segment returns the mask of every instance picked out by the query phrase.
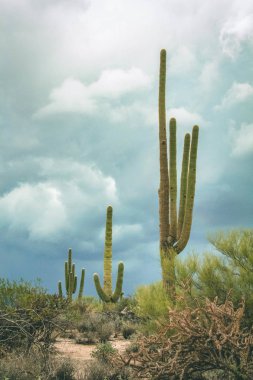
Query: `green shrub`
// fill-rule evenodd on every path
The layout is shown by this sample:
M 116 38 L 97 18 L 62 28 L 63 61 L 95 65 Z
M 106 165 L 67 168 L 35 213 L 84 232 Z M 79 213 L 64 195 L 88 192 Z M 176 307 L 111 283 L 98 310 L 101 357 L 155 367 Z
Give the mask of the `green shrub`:
M 88 315 L 97 313 L 102 312 L 102 303 L 100 302 L 94 297 L 85 296 L 80 299 L 73 300 L 71 303 L 68 303 L 68 307 L 66 309 L 64 315 L 62 315 L 62 322 L 65 326 L 67 330 L 72 330 L 79 329 L 79 326 L 86 320 Z
M 117 350 L 111 345 L 112 344 L 108 342 L 106 343 L 101 343 L 96 346 L 95 350 L 92 351 L 91 355 L 94 359 L 95 358 L 101 362 L 106 363 L 110 362 L 110 359 L 113 354 L 117 352 Z
M 115 305 L 114 303 L 114 311 L 119 313 L 123 311 L 123 310 L 127 308 L 127 310 L 132 311 L 133 311 L 136 305 L 136 301 L 134 297 L 130 296 L 126 297 L 122 297 Z
M 177 258 L 176 264 L 177 284 L 177 294 L 182 294 L 187 295 L 187 305 L 193 305 L 204 301 L 206 297 L 212 300 L 217 296 L 220 302 L 225 302 L 228 295 L 237 308 L 240 304 L 241 300 L 245 299 L 245 318 L 244 322 L 249 326 L 253 323 L 253 249 L 253 230 L 235 230 L 226 232 L 219 232 L 210 236 L 209 239 L 215 248 L 215 252 L 197 256 L 193 255 L 184 260 Z
M 102 311 L 103 306 L 101 302 L 96 298 L 91 296 L 83 296 L 82 298 L 78 299 L 78 298 L 72 301 L 69 306 L 69 310 L 76 311 L 81 315 L 82 315 L 88 312 L 98 312 Z
M 152 284 L 138 287 L 136 291 L 134 296 L 136 301 L 136 305 L 134 308 L 134 312 L 140 317 L 144 320 L 139 329 L 146 334 L 154 333 L 157 329 L 160 321 L 161 322 L 167 317 L 169 305 L 170 305 L 165 292 L 162 285 L 162 282 L 157 282 Z
M 15 308 L 25 308 L 30 307 L 32 299 L 37 296 L 41 295 L 46 294 L 46 289 L 41 286 L 40 280 L 37 280 L 34 284 L 30 282 L 25 281 L 21 279 L 20 281 L 10 281 L 4 278 L 0 278 L 0 310 Z
M 83 320 L 77 326 L 78 331 L 83 335 L 78 337 L 79 343 L 82 342 L 92 343 L 97 342 L 106 342 L 114 334 L 116 330 L 116 326 L 113 320 L 110 319 L 106 314 L 102 313 L 88 313 L 83 316 Z
M 122 330 L 122 334 L 125 339 L 129 339 L 133 334 L 135 334 L 137 327 L 136 325 L 128 323 L 127 323 L 123 325 Z
M 138 316 L 146 318 L 152 318 L 157 319 L 166 315 L 169 305 L 166 295 L 161 282 L 157 282 L 152 284 L 138 287 L 135 293 L 135 297 L 136 303 L 135 309 L 134 309 Z

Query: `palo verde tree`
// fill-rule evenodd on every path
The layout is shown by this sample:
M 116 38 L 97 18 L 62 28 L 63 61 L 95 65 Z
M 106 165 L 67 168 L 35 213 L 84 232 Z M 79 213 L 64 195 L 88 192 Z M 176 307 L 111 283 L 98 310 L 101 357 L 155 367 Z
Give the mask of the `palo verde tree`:
M 175 297 L 175 258 L 185 247 L 189 239 L 191 229 L 195 190 L 196 174 L 196 164 L 199 126 L 194 125 L 191 136 L 188 132 L 185 136 L 184 143 L 182 166 L 179 211 L 177 214 L 177 175 L 176 156 L 177 152 L 176 145 L 176 121 L 174 118 L 170 119 L 169 150 L 169 161 L 167 153 L 165 92 L 166 86 L 166 52 L 163 48 L 160 55 L 159 105 L 159 134 L 160 156 L 160 174 L 159 201 L 160 237 L 160 253 L 162 272 L 163 284 L 166 291 L 173 301 Z
M 100 283 L 99 276 L 96 272 L 94 275 L 94 281 L 97 292 L 102 301 L 106 303 L 116 303 L 122 295 L 122 290 L 124 270 L 124 265 L 122 261 L 118 265 L 118 271 L 115 291 L 112 293 L 112 214 L 113 210 L 111 206 L 108 206 L 107 210 L 106 221 L 105 241 L 104 252 L 104 284 L 103 289 Z
M 68 261 L 65 262 L 65 285 L 67 298 L 71 301 L 72 301 L 72 297 L 75 292 L 76 292 L 77 286 L 77 277 L 75 274 L 75 265 L 72 261 L 72 251 L 73 250 L 69 249 L 68 254 Z M 85 269 L 83 268 L 81 272 L 81 277 L 78 296 L 78 299 L 82 299 L 81 298 L 83 294 L 84 287 L 85 273 Z M 62 297 L 63 295 L 62 284 L 60 280 L 58 283 L 58 288 L 59 296 Z

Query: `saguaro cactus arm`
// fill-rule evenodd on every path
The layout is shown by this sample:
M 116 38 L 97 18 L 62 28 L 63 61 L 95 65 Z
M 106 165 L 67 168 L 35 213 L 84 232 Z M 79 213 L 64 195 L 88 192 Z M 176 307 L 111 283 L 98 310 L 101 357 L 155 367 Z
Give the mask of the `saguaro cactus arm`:
M 178 221 L 177 236 L 178 240 L 180 238 L 184 220 L 185 213 L 185 209 L 187 193 L 188 168 L 189 164 L 189 158 L 190 142 L 190 138 L 191 138 L 189 133 L 188 132 L 185 136 L 184 143 L 184 147 L 182 165 L 181 175 L 180 196 L 179 214 Z
M 112 300 L 113 302 L 117 302 L 120 297 L 122 293 L 123 280 L 124 272 L 124 263 L 122 262 L 121 261 L 118 265 L 118 270 L 116 286 L 115 290 L 112 296 Z
M 79 291 L 78 298 L 80 299 L 82 297 L 84 289 L 85 272 L 85 271 L 84 267 L 81 272 L 81 277 Z
M 68 285 L 69 275 L 68 267 L 68 263 L 66 260 L 65 265 L 65 287 L 67 291 L 69 285 L 69 283 Z
M 175 248 L 178 253 L 182 251 L 185 247 L 189 239 L 192 222 L 192 218 L 194 201 L 195 192 L 196 176 L 196 169 L 197 153 L 198 139 L 199 129 L 198 125 L 193 127 L 190 153 L 190 157 L 189 168 L 188 179 L 187 194 L 185 210 L 185 216 L 184 220 L 183 227 L 180 238 L 175 246 Z
M 73 289 L 72 293 L 74 294 L 76 292 L 77 284 L 77 276 L 74 277 L 73 285 Z
M 173 244 L 176 240 L 177 236 L 177 170 L 176 163 L 177 165 L 176 158 L 176 121 L 173 117 L 170 121 L 170 137 L 169 142 L 170 140 L 169 147 L 170 154 L 169 167 L 169 185 L 170 183 L 169 192 L 169 197 L 170 219 L 169 241 Z
M 93 277 L 96 289 L 99 296 L 103 302 L 109 302 L 111 301 L 111 297 L 106 294 L 101 286 L 99 276 L 96 272 Z

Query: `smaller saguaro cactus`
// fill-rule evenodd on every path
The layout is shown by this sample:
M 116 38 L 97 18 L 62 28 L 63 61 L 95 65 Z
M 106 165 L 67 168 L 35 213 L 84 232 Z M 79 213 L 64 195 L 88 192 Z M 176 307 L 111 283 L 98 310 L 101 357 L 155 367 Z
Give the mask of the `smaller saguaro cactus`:
M 113 210 L 111 206 L 108 206 L 107 210 L 106 221 L 105 241 L 104 256 L 104 284 L 103 289 L 100 283 L 99 275 L 96 272 L 94 275 L 94 281 L 97 292 L 102 301 L 106 303 L 115 303 L 119 300 L 122 295 L 122 290 L 124 270 L 124 265 L 122 261 L 118 265 L 118 271 L 115 291 L 112 293 L 112 212 Z
M 75 292 L 76 292 L 77 286 L 77 277 L 75 274 L 75 265 L 72 261 L 72 251 L 73 250 L 69 249 L 68 254 L 68 261 L 65 262 L 65 285 L 67 298 L 71 301 L 72 301 L 72 297 Z M 82 297 L 84 288 L 85 271 L 84 267 L 81 272 L 81 277 L 78 296 L 79 300 Z M 60 280 L 58 283 L 58 288 L 59 296 L 62 297 L 63 295 L 62 284 Z

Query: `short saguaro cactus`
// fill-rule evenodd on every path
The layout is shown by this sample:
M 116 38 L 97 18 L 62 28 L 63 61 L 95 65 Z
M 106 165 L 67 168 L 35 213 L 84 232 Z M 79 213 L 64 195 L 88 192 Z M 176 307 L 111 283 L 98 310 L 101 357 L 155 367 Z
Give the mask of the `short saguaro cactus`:
M 65 262 L 65 285 L 67 298 L 71 301 L 72 301 L 72 297 L 75 293 L 77 288 L 77 277 L 75 274 L 75 265 L 72 261 L 72 251 L 73 250 L 69 249 L 68 254 L 68 261 Z M 78 296 L 79 300 L 82 297 L 84 288 L 85 273 L 85 269 L 83 268 L 81 272 L 81 277 Z M 58 288 L 59 296 L 63 298 L 63 295 L 62 284 L 60 280 L 58 283 Z
M 96 272 L 94 275 L 94 281 L 97 292 L 101 300 L 106 303 L 116 303 L 122 295 L 122 291 L 124 270 L 124 265 L 122 261 L 118 265 L 118 271 L 115 292 L 112 291 L 112 216 L 113 210 L 111 206 L 108 206 L 107 210 L 106 221 L 105 241 L 104 254 L 104 286 L 102 287 L 100 283 L 99 275 Z

